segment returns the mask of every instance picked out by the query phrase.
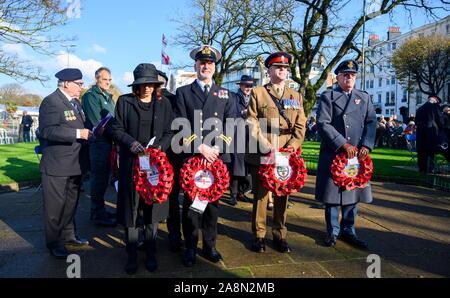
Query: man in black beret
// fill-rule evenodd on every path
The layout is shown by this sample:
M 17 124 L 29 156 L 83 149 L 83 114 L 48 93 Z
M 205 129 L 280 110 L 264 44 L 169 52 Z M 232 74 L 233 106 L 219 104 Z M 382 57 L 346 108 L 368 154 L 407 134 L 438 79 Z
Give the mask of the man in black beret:
M 81 70 L 72 68 L 66 68 L 55 74 L 58 79 L 58 86 L 57 90 L 43 99 L 39 111 L 39 138 L 42 151 L 42 158 L 40 164 L 40 169 L 42 180 L 46 242 L 51 254 L 57 258 L 66 258 L 69 254 L 65 245 L 81 246 L 89 245 L 89 241 L 76 237 L 74 218 L 79 197 L 82 173 L 86 172 L 88 163 L 87 149 L 86 142 L 92 134 L 89 130 L 84 128 L 84 118 L 81 106 L 78 101 L 83 85 Z

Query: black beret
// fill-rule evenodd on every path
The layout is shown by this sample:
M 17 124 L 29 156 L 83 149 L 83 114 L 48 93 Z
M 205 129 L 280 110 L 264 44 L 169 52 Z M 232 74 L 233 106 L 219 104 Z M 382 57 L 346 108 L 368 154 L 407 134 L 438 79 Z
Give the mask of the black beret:
M 358 65 L 356 61 L 351 59 L 349 59 L 341 62 L 337 67 L 334 72 L 337 76 L 340 72 L 348 72 L 357 73 L 358 71 Z
M 268 68 L 272 65 L 276 65 L 289 66 L 292 60 L 292 56 L 289 54 L 285 52 L 281 51 L 273 53 L 267 57 L 264 63 L 266 67 L 267 68 Z
M 66 68 L 56 73 L 55 76 L 57 78 L 61 81 L 73 81 L 77 80 L 82 79 L 82 73 L 79 69 L 75 68 Z

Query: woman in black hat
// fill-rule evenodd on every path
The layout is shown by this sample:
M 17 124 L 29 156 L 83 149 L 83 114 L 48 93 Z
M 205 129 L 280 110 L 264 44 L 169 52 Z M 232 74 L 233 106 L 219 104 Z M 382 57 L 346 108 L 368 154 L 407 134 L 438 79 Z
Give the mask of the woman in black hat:
M 124 226 L 126 247 L 128 258 L 125 269 L 128 274 L 133 274 L 138 270 L 137 257 L 137 252 L 139 236 L 139 227 L 144 226 L 146 259 L 145 264 L 148 271 L 153 271 L 157 269 L 157 262 L 155 256 L 157 228 L 159 222 L 167 218 L 168 214 L 168 203 L 147 205 L 140 198 L 133 181 L 133 171 L 137 154 L 143 152 L 148 143 L 154 138 L 153 147 L 160 148 L 164 151 L 169 148 L 172 135 L 170 128 L 172 120 L 172 109 L 169 100 L 161 95 L 161 86 L 162 82 L 158 80 L 158 74 L 154 64 L 139 64 L 134 71 L 134 81 L 131 85 L 132 93 L 123 95 L 119 97 L 116 105 L 115 118 L 108 128 L 113 139 L 120 146 L 119 155 L 119 178 L 117 204 L 117 221 Z

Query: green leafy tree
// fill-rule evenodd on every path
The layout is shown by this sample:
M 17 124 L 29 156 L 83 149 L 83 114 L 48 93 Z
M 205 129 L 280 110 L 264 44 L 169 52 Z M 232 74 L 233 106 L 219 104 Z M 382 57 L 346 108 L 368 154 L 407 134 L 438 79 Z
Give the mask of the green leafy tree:
M 422 92 L 428 95 L 438 95 L 444 87 L 450 83 L 450 38 L 445 36 L 435 34 L 430 36 L 413 38 L 408 40 L 399 47 L 393 54 L 392 61 L 397 77 L 401 83 L 409 88 L 417 86 Z

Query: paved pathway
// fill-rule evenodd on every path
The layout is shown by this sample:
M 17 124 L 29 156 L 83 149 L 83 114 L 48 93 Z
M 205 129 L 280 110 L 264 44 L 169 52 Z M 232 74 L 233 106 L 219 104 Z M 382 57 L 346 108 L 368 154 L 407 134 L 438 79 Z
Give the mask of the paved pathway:
M 186 269 L 181 263 L 181 255 L 168 251 L 167 231 L 165 223 L 160 225 L 158 252 L 159 269 L 153 273 L 148 273 L 143 265 L 144 253 L 140 253 L 140 267 L 136 277 L 333 277 L 366 277 L 367 264 L 366 259 L 369 254 L 378 254 L 381 258 L 381 277 L 450 277 L 450 193 L 420 187 L 374 182 L 374 204 L 360 204 L 360 214 L 357 224 L 358 235 L 369 241 L 369 251 L 361 251 L 339 241 L 334 248 L 323 247 L 324 227 L 323 210 L 313 197 L 315 177 L 310 177 L 303 191 L 292 198 L 293 207 L 288 210 L 288 240 L 294 252 L 288 254 L 281 254 L 274 250 L 270 242 L 266 253 L 258 254 L 250 251 L 251 239 L 251 204 L 241 202 L 235 207 L 227 206 L 225 198 L 220 210 L 217 247 L 225 261 L 214 264 L 201 257 L 197 257 L 197 266 Z M 0 194 L 0 277 L 66 277 L 67 263 L 63 260 L 56 260 L 49 254 L 44 242 L 41 192 L 29 189 L 14 193 Z M 78 234 L 91 240 L 90 248 L 77 251 L 81 258 L 81 277 L 125 277 L 123 267 L 126 259 L 122 228 L 96 228 L 89 221 L 89 199 L 85 191 L 80 200 L 77 215 Z M 110 189 L 107 196 L 112 199 L 108 208 L 114 208 L 114 191 Z

